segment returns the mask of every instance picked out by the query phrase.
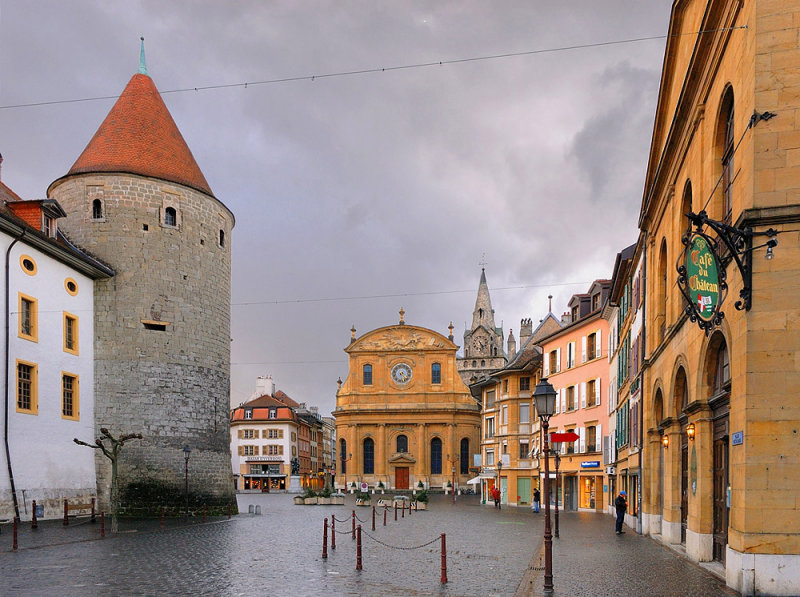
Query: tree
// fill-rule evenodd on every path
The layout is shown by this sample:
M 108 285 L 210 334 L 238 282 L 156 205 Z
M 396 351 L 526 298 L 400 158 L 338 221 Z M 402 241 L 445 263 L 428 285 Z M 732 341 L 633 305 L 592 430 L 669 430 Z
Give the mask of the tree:
M 100 450 L 111 462 L 112 469 L 111 478 L 111 499 L 112 521 L 111 532 L 114 533 L 118 532 L 118 518 L 119 500 L 117 479 L 119 454 L 124 444 L 131 439 L 141 439 L 144 437 L 139 433 L 124 434 L 115 439 L 107 428 L 100 428 L 101 437 L 96 438 L 94 444 L 87 443 L 76 438 L 73 441 L 77 444 Z M 110 444 L 108 447 L 106 441 Z

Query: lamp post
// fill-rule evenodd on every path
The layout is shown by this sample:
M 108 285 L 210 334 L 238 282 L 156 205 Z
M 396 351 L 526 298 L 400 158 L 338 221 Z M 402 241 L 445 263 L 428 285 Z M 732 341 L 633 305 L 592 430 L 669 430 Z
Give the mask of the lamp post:
M 559 469 L 560 460 L 561 442 L 551 442 L 552 450 L 554 456 L 556 476 L 555 507 L 555 522 L 554 535 L 556 538 L 560 538 L 559 531 L 559 506 L 558 499 L 560 486 Z
M 544 378 L 537 384 L 533 396 L 538 415 L 541 421 L 541 428 L 543 447 L 542 451 L 545 461 L 545 475 L 544 482 L 545 504 L 544 550 L 545 558 L 544 594 L 553 595 L 552 548 L 552 537 L 550 523 L 549 497 L 550 493 L 549 472 L 549 419 L 555 411 L 556 392 L 552 385 Z
M 501 472 L 503 463 L 502 460 L 502 454 L 498 454 L 497 469 L 497 489 L 500 494 L 500 503 L 498 504 L 501 508 L 502 498 L 502 493 L 500 488 L 501 486 L 500 479 L 501 481 Z
M 188 521 L 189 509 L 188 477 L 188 464 L 191 451 L 188 444 L 183 447 L 183 451 L 185 462 L 185 521 Z
M 447 454 L 447 459 L 451 466 L 452 501 L 454 505 L 456 501 L 456 464 L 459 460 L 457 458 L 451 459 L 449 454 Z

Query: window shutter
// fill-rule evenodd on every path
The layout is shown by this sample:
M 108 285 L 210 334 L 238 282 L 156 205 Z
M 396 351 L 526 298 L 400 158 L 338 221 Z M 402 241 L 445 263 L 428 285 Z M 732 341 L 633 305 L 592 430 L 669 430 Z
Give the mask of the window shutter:
M 600 328 L 596 332 L 596 338 L 595 349 L 596 351 L 595 358 L 600 358 L 602 355 L 602 334 Z
M 595 444 L 594 451 L 600 451 L 600 445 L 602 441 L 602 427 L 600 423 L 597 423 L 595 429 Z
M 586 397 L 587 391 L 586 382 L 581 382 L 580 387 L 580 407 L 582 408 L 586 408 Z
M 284 431 L 283 429 L 279 429 L 278 432 L 278 437 L 279 439 L 283 439 L 284 437 Z
M 241 439 L 243 438 L 243 430 L 239 429 L 238 432 L 238 438 Z
M 587 360 L 587 337 L 583 335 L 582 340 L 582 361 L 580 362 L 585 363 Z
M 279 445 L 278 448 L 278 453 L 279 455 L 283 455 L 284 453 L 284 447 L 283 445 Z
M 556 354 L 556 361 L 554 369 L 556 373 L 560 372 L 561 370 L 560 366 L 561 362 L 561 349 L 557 347 Z
M 611 462 L 610 447 L 610 437 L 602 437 L 600 434 L 600 427 L 598 424 L 598 437 L 601 437 L 602 445 L 602 452 L 603 464 L 606 465 Z
M 550 364 L 549 353 L 545 353 L 544 358 L 544 377 L 548 377 L 549 376 L 550 368 Z
M 559 391 L 561 392 L 561 410 L 562 412 L 566 412 L 566 390 L 567 389 L 563 388 Z
M 238 448 L 238 455 L 241 456 L 243 455 L 243 446 L 239 445 Z
M 601 382 L 600 378 L 596 378 L 594 385 L 594 391 L 595 395 L 594 397 L 595 405 L 598 406 L 600 405 L 601 393 Z
M 562 397 L 562 391 L 564 390 L 557 390 L 557 394 L 555 404 L 555 414 L 558 414 L 560 411 L 560 404 L 562 400 L 561 395 Z M 538 416 L 538 411 L 537 414 Z
M 583 427 L 578 428 L 579 440 L 578 452 L 583 454 L 586 450 L 585 441 L 585 428 Z

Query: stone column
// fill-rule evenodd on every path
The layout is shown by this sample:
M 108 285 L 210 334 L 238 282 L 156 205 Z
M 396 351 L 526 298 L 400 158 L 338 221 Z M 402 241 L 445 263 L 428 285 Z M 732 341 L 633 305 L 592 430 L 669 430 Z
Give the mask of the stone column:
M 386 423 L 379 423 L 377 435 L 375 457 L 375 473 L 376 479 L 385 480 L 387 473 L 387 458 L 388 460 L 386 441 Z

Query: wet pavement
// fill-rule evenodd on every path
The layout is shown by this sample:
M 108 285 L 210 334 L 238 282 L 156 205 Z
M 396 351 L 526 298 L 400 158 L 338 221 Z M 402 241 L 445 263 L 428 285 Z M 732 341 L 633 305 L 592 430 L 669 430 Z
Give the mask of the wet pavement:
M 381 512 L 376 515 L 376 531 L 371 531 L 371 508 L 354 507 L 354 498 L 348 495 L 345 506 L 294 506 L 291 494 L 243 494 L 238 496 L 241 515 L 214 519 L 203 525 L 194 517 L 187 526 L 182 520 L 152 521 L 122 522 L 120 534 L 99 539 L 99 525 L 79 520 L 64 528 L 59 521 L 46 521 L 34 532 L 27 523 L 20 528 L 19 551 L 11 552 L 11 528 L 4 524 L 0 536 L 0 594 L 7 595 L 317 595 L 540 595 L 543 581 L 540 563 L 544 516 L 523 508 L 504 507 L 501 511 L 481 505 L 476 496 L 460 496 L 455 505 L 447 496 L 433 495 L 427 511 L 395 516 L 389 511 L 385 528 Z M 634 534 L 614 535 L 612 518 L 603 514 L 561 513 L 561 538 L 554 541 L 554 572 L 556 595 L 732 595 L 721 581 L 651 539 Z M 337 549 L 328 546 L 328 559 L 321 558 L 323 518 L 349 519 L 354 508 L 362 521 L 362 571 L 356 571 L 356 544 L 350 537 L 350 522 L 337 522 Z M 441 585 L 440 533 L 447 535 L 447 585 Z M 246 514 L 250 504 L 261 506 L 261 515 Z

